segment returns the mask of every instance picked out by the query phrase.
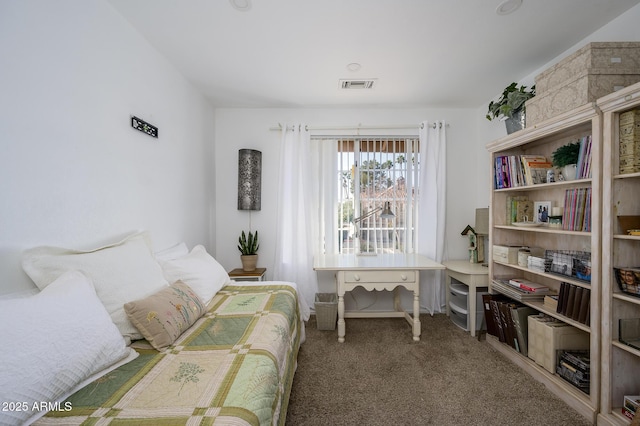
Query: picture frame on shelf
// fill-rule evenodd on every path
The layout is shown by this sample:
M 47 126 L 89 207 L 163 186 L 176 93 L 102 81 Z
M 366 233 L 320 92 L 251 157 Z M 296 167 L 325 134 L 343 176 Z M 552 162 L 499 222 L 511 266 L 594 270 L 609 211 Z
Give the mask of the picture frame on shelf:
M 549 217 L 551 214 L 551 201 L 534 201 L 534 222 L 548 224 L 549 222 Z

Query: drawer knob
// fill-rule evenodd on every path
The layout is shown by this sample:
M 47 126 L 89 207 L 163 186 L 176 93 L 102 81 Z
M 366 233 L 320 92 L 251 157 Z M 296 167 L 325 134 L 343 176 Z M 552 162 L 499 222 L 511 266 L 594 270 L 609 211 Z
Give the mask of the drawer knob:
M 354 275 L 354 280 L 356 281 L 360 281 L 360 276 L 357 274 Z
M 401 274 L 401 279 L 404 281 L 408 280 L 407 279 L 407 275 L 403 274 Z

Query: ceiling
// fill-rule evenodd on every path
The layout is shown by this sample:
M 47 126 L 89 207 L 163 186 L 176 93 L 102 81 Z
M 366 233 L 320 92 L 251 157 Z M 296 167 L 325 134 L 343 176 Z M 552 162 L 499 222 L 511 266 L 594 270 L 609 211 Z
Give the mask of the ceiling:
M 227 0 L 109 0 L 113 7 L 206 96 L 214 107 L 413 107 L 417 106 L 478 107 L 501 92 L 510 83 L 524 78 L 636 4 L 639 0 L 524 0 L 520 8 L 507 16 L 495 13 L 502 0 L 234 0 L 239 3 L 250 2 L 250 10 L 240 12 Z M 340 89 L 339 79 L 375 79 L 373 89 Z M 347 69 L 350 63 L 361 64 L 358 71 Z

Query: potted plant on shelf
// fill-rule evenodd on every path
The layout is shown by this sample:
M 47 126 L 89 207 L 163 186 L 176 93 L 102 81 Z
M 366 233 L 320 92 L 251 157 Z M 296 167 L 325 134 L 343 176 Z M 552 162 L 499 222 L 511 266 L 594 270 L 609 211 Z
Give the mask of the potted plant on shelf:
M 248 233 L 248 237 L 243 230 L 238 241 L 239 241 L 238 248 L 241 253 L 241 259 L 244 271 L 251 272 L 256 269 L 257 259 L 258 257 L 257 252 L 259 248 L 258 237 L 258 231 L 252 234 L 251 230 Z
M 573 142 L 560 147 L 552 153 L 552 161 L 554 166 L 561 169 L 563 178 L 566 180 L 572 180 L 576 179 L 576 170 L 579 157 L 580 147 L 580 142 Z
M 506 127 L 508 135 L 525 127 L 525 102 L 535 96 L 535 85 L 531 87 L 528 91 L 526 86 L 519 86 L 514 82 L 505 88 L 500 98 L 496 101 L 490 102 L 486 118 L 490 121 L 494 119 L 498 119 L 505 120 Z

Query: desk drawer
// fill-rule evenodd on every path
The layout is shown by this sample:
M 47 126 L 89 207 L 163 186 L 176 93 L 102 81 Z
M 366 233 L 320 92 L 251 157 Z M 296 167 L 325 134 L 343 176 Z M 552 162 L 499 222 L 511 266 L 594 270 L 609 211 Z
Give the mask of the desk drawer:
M 415 271 L 403 271 L 375 270 L 369 271 L 344 271 L 344 281 L 350 283 L 364 282 L 365 283 L 391 283 L 416 282 L 416 275 Z

